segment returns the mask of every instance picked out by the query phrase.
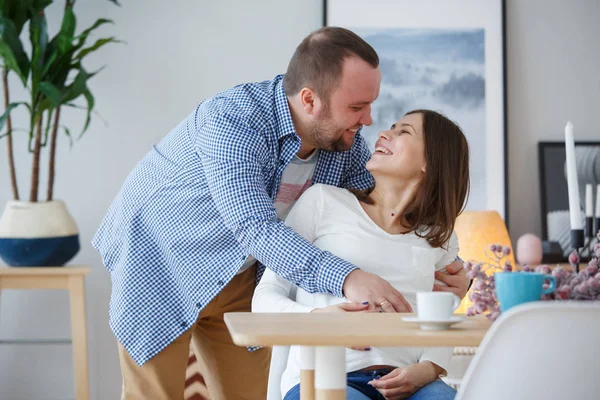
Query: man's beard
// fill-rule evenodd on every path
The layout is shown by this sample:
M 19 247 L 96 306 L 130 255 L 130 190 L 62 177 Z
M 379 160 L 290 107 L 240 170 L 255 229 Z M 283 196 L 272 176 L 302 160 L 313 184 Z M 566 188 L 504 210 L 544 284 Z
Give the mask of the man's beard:
M 317 119 L 311 128 L 311 139 L 315 147 L 315 148 L 333 152 L 342 152 L 350 150 L 353 143 L 347 144 L 344 139 L 345 129 L 341 129 L 337 127 L 332 123 L 329 110 L 325 109 L 322 115 Z

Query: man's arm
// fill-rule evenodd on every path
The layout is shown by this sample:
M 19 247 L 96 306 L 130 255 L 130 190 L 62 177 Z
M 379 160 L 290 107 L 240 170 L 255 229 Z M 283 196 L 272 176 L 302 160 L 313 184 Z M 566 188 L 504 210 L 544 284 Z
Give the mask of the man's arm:
M 328 293 L 341 297 L 343 284 L 348 274 L 357 267 L 327 252 L 322 251 L 307 241 L 278 219 L 272 200 L 267 191 L 263 168 L 271 162 L 276 169 L 278 160 L 271 158 L 262 135 L 249 129 L 247 125 L 237 117 L 226 115 L 218 115 L 210 118 L 197 132 L 196 148 L 204 168 L 205 175 L 214 203 L 224 223 L 232 232 L 236 239 L 247 252 L 240 254 L 240 258 L 250 254 L 279 275 L 308 291 Z

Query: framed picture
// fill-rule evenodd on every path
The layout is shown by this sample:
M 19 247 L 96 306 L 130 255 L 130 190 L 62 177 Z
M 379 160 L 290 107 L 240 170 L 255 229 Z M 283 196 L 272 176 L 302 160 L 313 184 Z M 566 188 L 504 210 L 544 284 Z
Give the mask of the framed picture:
M 538 142 L 539 175 L 540 179 L 540 211 L 542 235 L 542 239 L 549 242 L 555 242 L 560 245 L 562 252 L 562 261 L 566 261 L 572 250 L 570 244 L 570 222 L 567 181 L 566 176 L 566 155 L 564 142 Z M 600 185 L 600 142 L 575 142 L 575 150 L 576 168 L 577 172 L 581 214 L 584 219 L 585 214 L 586 184 L 592 184 L 592 213 L 595 213 L 595 205 L 598 185 Z M 586 247 L 580 253 L 583 259 L 589 258 L 589 248 L 598 240 L 586 238 Z
M 382 78 L 380 94 L 372 107 L 373 124 L 362 131 L 368 144 L 373 148 L 379 131 L 386 129 L 410 110 L 425 108 L 441 112 L 461 126 L 469 142 L 471 161 L 471 190 L 466 210 L 497 210 L 507 222 L 508 214 L 505 65 L 504 4 L 503 0 L 393 0 L 324 0 L 324 25 L 343 27 L 352 30 L 372 45 L 379 55 Z

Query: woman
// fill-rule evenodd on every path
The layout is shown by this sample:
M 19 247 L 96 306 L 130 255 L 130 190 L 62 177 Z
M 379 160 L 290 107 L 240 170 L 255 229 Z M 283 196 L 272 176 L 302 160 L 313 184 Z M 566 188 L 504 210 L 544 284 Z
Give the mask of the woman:
M 416 110 L 408 113 L 388 130 L 380 133 L 373 156 L 366 166 L 375 179 L 375 188 L 354 192 L 326 185 L 314 185 L 302 195 L 286 219 L 286 223 L 315 245 L 353 263 L 364 270 L 380 275 L 402 293 L 416 311 L 416 292 L 431 291 L 435 282 L 434 274 L 454 261 L 458 252 L 457 239 L 453 231 L 456 218 L 462 210 L 469 190 L 469 153 L 466 138 L 457 125 L 439 113 L 428 110 Z M 375 399 L 453 399 L 456 392 L 437 378 L 445 374 L 453 350 L 442 348 L 369 348 L 357 350 L 348 349 L 346 353 L 346 369 L 348 373 L 347 398 L 352 400 Z M 290 299 L 291 284 L 268 269 L 256 289 L 253 301 L 253 312 L 338 312 L 385 308 L 386 304 L 362 305 L 344 303 L 344 299 L 321 293 L 310 294 L 298 288 L 295 301 Z M 298 349 L 292 346 L 281 384 L 284 400 L 299 400 L 299 376 Z

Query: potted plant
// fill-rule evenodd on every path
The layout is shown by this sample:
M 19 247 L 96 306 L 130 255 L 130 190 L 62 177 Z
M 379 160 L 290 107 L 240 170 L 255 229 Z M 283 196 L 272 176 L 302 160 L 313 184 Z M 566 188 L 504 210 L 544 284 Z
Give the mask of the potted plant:
M 55 173 L 56 141 L 60 125 L 61 107 L 83 108 L 88 113 L 80 137 L 88 128 L 94 106 L 94 96 L 86 83 L 98 72 L 88 72 L 83 65 L 84 58 L 109 43 L 119 42 L 114 37 L 102 38 L 90 43 L 90 35 L 99 27 L 113 22 L 106 19 L 98 19 L 92 26 L 76 34 L 75 0 L 66 0 L 60 29 L 54 37 L 49 38 L 45 10 L 54 0 L 0 0 L 0 55 L 2 63 L 4 110 L 0 118 L 0 138 L 7 140 L 8 160 L 13 199 L 7 202 L 0 220 L 0 257 L 10 266 L 60 266 L 66 264 L 80 249 L 77 227 L 63 201 L 54 199 L 53 193 Z M 28 149 L 32 159 L 31 183 L 28 199 L 23 198 L 19 193 L 15 170 L 11 113 L 16 107 L 26 107 L 29 112 L 29 138 Z M 47 197 L 43 201 L 38 192 L 40 177 L 40 156 L 43 151 L 49 151 Z M 25 88 L 30 97 L 24 101 L 11 102 L 8 77 L 14 73 Z M 26 52 L 20 37 L 27 25 L 29 31 L 30 51 Z M 86 106 L 82 107 L 74 102 L 84 98 Z M 64 133 L 71 137 L 70 128 L 64 127 Z M 109 0 L 116 4 L 117 0 Z

